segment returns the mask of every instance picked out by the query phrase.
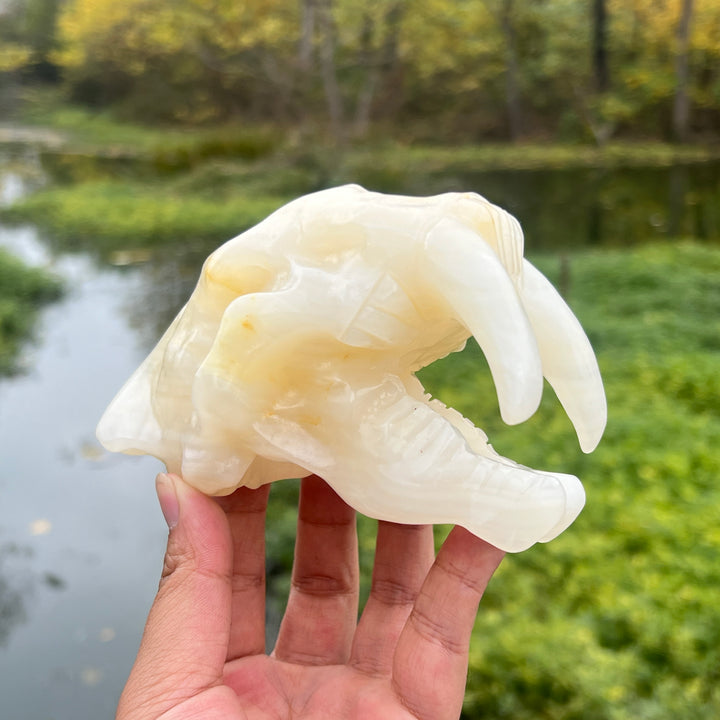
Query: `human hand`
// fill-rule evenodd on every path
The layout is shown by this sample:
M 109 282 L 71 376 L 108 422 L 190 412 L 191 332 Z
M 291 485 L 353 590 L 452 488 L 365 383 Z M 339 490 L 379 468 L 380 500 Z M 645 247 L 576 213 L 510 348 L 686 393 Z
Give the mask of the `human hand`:
M 138 656 L 118 706 L 117 720 L 261 720 L 299 718 L 310 720 L 454 720 L 459 717 L 465 689 L 470 636 L 480 598 L 504 553 L 457 526 L 434 557 L 432 527 L 379 523 L 371 592 L 361 618 L 357 621 L 359 576 L 355 514 L 322 479 L 312 476 L 302 481 L 291 591 L 275 648 L 269 656 L 265 650 L 265 517 L 269 485 L 256 490 L 242 488 L 226 498 L 210 499 L 174 476 L 158 477 L 158 494 L 170 531 L 160 587 L 148 619 Z

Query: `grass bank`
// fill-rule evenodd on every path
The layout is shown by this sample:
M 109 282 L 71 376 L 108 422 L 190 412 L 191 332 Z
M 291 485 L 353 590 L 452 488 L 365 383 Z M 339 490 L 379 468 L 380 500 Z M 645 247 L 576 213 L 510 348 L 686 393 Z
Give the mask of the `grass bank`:
M 451 172 L 446 169 L 435 171 L 429 166 L 413 171 L 410 159 L 406 169 L 394 171 L 391 157 L 373 167 L 332 170 L 309 159 L 266 158 L 255 161 L 210 160 L 187 172 L 160 175 L 124 165 L 90 171 L 81 161 L 83 180 L 52 184 L 0 211 L 0 219 L 7 223 L 30 222 L 41 227 L 62 248 L 80 248 L 104 255 L 118 249 L 166 247 L 174 242 L 195 243 L 208 250 L 253 225 L 293 197 L 344 182 L 356 182 L 375 190 L 405 194 L 433 194 L 453 190 L 476 190 L 520 218 L 529 248 L 575 248 L 583 244 L 624 245 L 681 235 L 701 237 L 709 241 L 720 239 L 720 212 L 718 202 L 720 163 L 666 168 L 638 168 L 619 171 L 586 169 L 505 172 Z M 64 168 L 69 176 L 78 171 L 77 159 Z
M 190 240 L 213 246 L 257 222 L 282 204 L 285 199 L 269 196 L 243 197 L 238 198 L 206 197 L 177 191 L 173 188 L 163 185 L 108 180 L 75 185 L 54 187 L 32 195 L 0 213 L 4 222 L 34 222 L 48 232 L 56 246 L 69 250 L 82 248 L 103 255 L 120 249 L 147 248 Z
M 158 170 L 166 172 L 191 170 L 211 159 L 256 160 L 273 156 L 295 163 L 327 165 L 326 171 L 346 175 L 370 174 L 382 167 L 389 173 L 461 172 L 485 170 L 554 168 L 656 166 L 720 159 L 720 145 L 679 145 L 650 141 L 614 142 L 602 146 L 574 143 L 563 144 L 542 142 L 487 144 L 431 145 L 408 138 L 402 140 L 380 137 L 352 142 L 341 148 L 329 145 L 325 137 L 302 128 L 240 123 L 201 127 L 142 125 L 122 120 L 107 111 L 99 112 L 68 104 L 57 93 L 28 89 L 16 122 L 33 127 L 50 128 L 64 139 L 53 151 L 77 156 L 124 157 L 145 161 Z
M 63 147 L 42 151 L 42 165 L 54 183 L 0 212 L 3 222 L 31 222 L 42 227 L 61 247 L 86 249 L 105 255 L 118 249 L 151 248 L 179 241 L 195 243 L 208 249 L 246 229 L 295 196 L 351 181 L 382 192 L 425 195 L 473 188 L 512 212 L 522 221 L 530 246 L 571 247 L 581 243 L 629 244 L 645 237 L 688 235 L 712 239 L 720 237 L 717 191 L 718 164 L 706 162 L 720 155 L 720 148 L 636 143 L 598 147 L 574 145 L 481 145 L 446 147 L 382 141 L 338 149 L 273 128 L 235 127 L 183 129 L 142 127 L 119 122 L 109 116 L 62 105 L 27 115 L 35 122 L 43 121 L 66 137 Z
M 44 271 L 28 267 L 12 255 L 0 249 L 0 376 L 10 374 L 18 369 L 17 361 L 23 343 L 31 337 L 38 311 L 45 304 L 58 298 L 61 293 L 61 285 L 58 280 Z

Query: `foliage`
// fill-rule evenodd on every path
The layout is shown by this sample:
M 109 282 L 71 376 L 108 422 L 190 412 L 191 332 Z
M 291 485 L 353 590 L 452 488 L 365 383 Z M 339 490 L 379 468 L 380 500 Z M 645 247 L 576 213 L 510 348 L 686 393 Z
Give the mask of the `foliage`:
M 105 157 L 132 157 L 162 166 L 164 157 L 181 156 L 181 161 L 169 167 L 181 171 L 194 168 L 211 158 L 239 158 L 249 160 L 280 156 L 285 163 L 327 165 L 329 157 L 338 174 L 370 173 L 375 169 L 407 178 L 419 174 L 441 174 L 496 169 L 535 169 L 591 167 L 667 166 L 708 161 L 720 158 L 720 147 L 712 144 L 679 145 L 653 141 L 616 141 L 597 146 L 574 142 L 554 143 L 528 141 L 512 144 L 501 142 L 439 144 L 404 140 L 374 139 L 346 149 L 342 154 L 330 150 L 321 138 L 296 137 L 268 124 L 234 123 L 205 126 L 156 125 L 119 119 L 110 111 L 93 109 L 68 104 L 60 93 L 51 89 L 26 88 L 23 94 L 21 120 L 28 125 L 50 127 L 64 135 L 64 147 L 69 154 Z
M 347 162 L 350 169 L 362 171 L 381 165 L 391 171 L 411 176 L 420 172 L 424 174 L 442 174 L 486 170 L 501 170 L 562 169 L 591 167 L 602 168 L 639 166 L 652 167 L 705 161 L 716 157 L 713 146 L 676 146 L 662 143 L 614 142 L 601 147 L 573 144 L 521 143 L 510 145 L 503 143 L 489 143 L 454 146 L 425 145 L 417 143 L 410 146 L 400 143 L 386 143 L 379 147 L 369 145 L 348 153 Z
M 17 369 L 17 355 L 23 341 L 27 340 L 32 330 L 36 314 L 41 305 L 56 299 L 60 295 L 61 287 L 57 280 L 43 271 L 27 267 L 12 255 L 0 249 L 0 375 L 7 374 Z
M 3 212 L 3 219 L 11 221 L 20 217 L 38 219 L 44 227 L 52 230 L 53 241 L 67 249 L 82 247 L 103 253 L 114 250 L 121 242 L 124 248 L 151 247 L 155 245 L 194 240 L 210 246 L 216 245 L 259 221 L 282 204 L 283 200 L 271 197 L 238 198 L 231 202 L 200 196 L 173 192 L 171 187 L 110 180 L 53 188 L 29 197 L 20 204 Z
M 572 305 L 596 345 L 610 407 L 608 430 L 598 450 L 587 458 L 579 454 L 570 425 L 549 388 L 539 413 L 521 427 L 507 428 L 499 422 L 490 379 L 477 347 L 425 370 L 425 386 L 485 428 L 497 450 L 524 464 L 575 473 L 583 479 L 588 495 L 587 506 L 572 528 L 556 541 L 507 559 L 487 595 L 475 630 L 465 717 L 619 720 L 627 718 L 716 717 L 720 709 L 718 682 L 720 626 L 714 596 L 720 577 L 716 560 L 720 545 L 717 523 L 720 427 L 718 366 L 720 356 L 720 249 L 685 243 L 571 255 Z M 559 264 L 554 257 L 538 257 L 536 262 L 550 277 L 558 278 Z
M 691 98 L 693 131 L 716 138 L 720 107 L 720 0 L 697 1 L 690 20 L 687 56 L 689 75 L 686 81 L 678 72 L 681 49 L 676 41 L 684 0 L 604 0 L 608 18 L 605 52 L 609 59 L 607 87 L 598 91 L 593 62 L 593 3 L 565 0 L 524 3 L 507 0 L 427 0 L 421 4 L 397 0 L 375 0 L 360 4 L 347 0 L 252 0 L 244 3 L 202 0 L 67 0 L 8 1 L 1 38 L 0 67 L 6 70 L 53 62 L 60 68 L 71 96 L 95 107 L 111 106 L 128 117 L 195 124 L 237 118 L 299 124 L 307 133 L 326 127 L 329 114 L 339 140 L 367 133 L 374 119 L 376 131 L 431 140 L 553 136 L 571 140 L 594 140 L 601 144 L 614 135 L 668 137 L 671 131 L 673 98 L 684 92 Z
M 564 720 L 664 719 L 679 717 L 713 718 L 719 715 L 720 620 L 715 608 L 720 540 L 716 519 L 719 502 L 720 384 L 720 248 L 680 241 L 631 247 L 530 257 L 566 294 L 597 350 L 609 400 L 610 423 L 599 449 L 588 457 L 579 452 L 571 425 L 549 388 L 535 417 L 512 429 L 501 424 L 490 373 L 476 344 L 424 370 L 421 377 L 428 390 L 484 428 L 498 451 L 529 466 L 574 473 L 584 481 L 588 504 L 574 525 L 556 541 L 507 558 L 484 598 L 473 640 L 465 717 Z M 325 184 L 329 170 L 312 151 L 299 152 L 290 165 L 272 156 L 252 163 L 223 160 L 202 162 L 190 172 L 137 181 L 105 176 L 78 185 L 50 187 L 4 212 L 3 220 L 32 218 L 54 231 L 65 247 L 79 246 L 108 255 L 119 248 L 154 246 L 183 251 L 176 241 L 216 244 L 263 216 L 287 198 Z M 374 168 L 383 182 L 403 182 L 422 169 L 429 188 L 443 175 L 460 178 L 469 165 L 497 162 L 536 163 L 552 154 L 525 148 L 502 155 L 493 148 L 411 148 L 403 165 L 403 148 L 389 145 L 348 153 L 344 170 L 352 180 Z M 268 538 L 272 626 L 287 591 L 298 484 L 290 482 L 273 487 Z M 566 163 L 627 162 L 621 146 L 597 152 L 561 148 L 556 155 Z M 362 518 L 360 541 L 366 593 L 375 523 Z M 603 209 L 623 202 L 623 183 L 615 182 L 597 195 Z M 652 237 L 647 230 L 623 234 L 617 224 L 618 244 Z M 638 150 L 664 164 L 674 151 L 647 147 Z M 138 144 L 151 158 L 162 139 L 143 144 L 138 130 Z M 549 233 L 558 218 L 546 218 L 544 228 Z M 572 201 L 560 201 L 568 209 L 565 224 L 573 213 Z M 644 204 L 638 212 L 647 216 L 656 210 Z M 659 197 L 667 186 L 652 188 Z M 0 269 L 0 289 L 7 285 Z
M 146 248 L 179 241 L 205 251 L 247 228 L 293 197 L 344 182 L 357 182 L 373 190 L 427 195 L 449 191 L 474 189 L 522 219 L 529 251 L 566 249 L 603 243 L 621 246 L 683 234 L 705 239 L 720 239 L 720 208 L 716 199 L 720 167 L 717 162 L 695 162 L 712 155 L 706 149 L 657 145 L 630 146 L 610 144 L 602 149 L 537 146 L 465 146 L 457 148 L 421 147 L 409 148 L 387 143 L 347 152 L 343 161 L 322 147 L 288 148 L 251 162 L 236 157 L 203 159 L 203 153 L 214 152 L 225 136 L 204 130 L 169 136 L 164 144 L 154 132 L 130 127 L 126 136 L 137 138 L 142 152 L 126 158 L 122 146 L 110 146 L 108 153 L 81 152 L 78 148 L 45 153 L 42 164 L 62 183 L 50 185 L 0 212 L 3 222 L 32 222 L 49 231 L 52 240 L 66 248 L 82 248 L 105 255 L 118 248 Z M 563 222 L 558 224 L 558 208 L 563 208 Z M 659 167 L 634 167 L 635 162 Z M 96 138 L 107 131 L 104 123 Z M 672 164 L 672 160 L 685 160 L 686 164 Z
M 154 119 L 177 119 L 194 122 L 217 118 L 225 113 L 243 109 L 253 101 L 265 106 L 272 101 L 268 89 L 279 82 L 279 73 L 269 68 L 278 62 L 268 47 L 280 56 L 289 51 L 293 36 L 291 25 L 295 11 L 294 3 L 272 2 L 209 2 L 205 0 L 185 0 L 171 3 L 140 0 L 118 3 L 93 0 L 78 0 L 67 5 L 59 21 L 59 31 L 64 46 L 57 59 L 66 69 L 78 96 L 93 102 L 122 101 L 130 112 Z M 112 82 L 105 82 L 96 74 L 99 68 Z M 283 63 L 282 68 L 289 71 L 290 67 Z
M 22 45 L 15 43 L 4 43 L 0 48 L 0 72 L 11 71 L 26 64 L 30 59 L 30 52 L 28 48 Z
M 7 0 L 0 4 L 0 73 L 24 68 L 38 79 L 50 79 L 54 77 L 54 72 L 49 59 L 57 44 L 56 23 L 60 0 Z
M 640 117 L 649 122 L 652 114 L 660 108 L 668 107 L 675 90 L 675 33 L 682 5 L 680 1 L 658 3 L 651 0 L 611 0 L 613 73 L 616 81 L 616 99 L 621 109 L 617 118 L 626 121 L 636 121 Z M 690 90 L 698 109 L 713 104 L 718 96 L 717 54 L 720 47 L 720 25 L 717 2 L 707 1 L 697 3 L 691 27 L 691 62 L 696 81 Z
M 214 157 L 255 160 L 272 155 L 282 147 L 283 141 L 281 133 L 267 125 L 230 124 L 199 128 L 134 124 L 126 121 L 120 121 L 108 111 L 92 111 L 81 106 L 68 104 L 57 91 L 34 88 L 23 92 L 21 118 L 23 123 L 32 126 L 51 127 L 63 136 L 62 146 L 69 155 L 113 159 L 141 159 L 157 170 L 184 171 Z

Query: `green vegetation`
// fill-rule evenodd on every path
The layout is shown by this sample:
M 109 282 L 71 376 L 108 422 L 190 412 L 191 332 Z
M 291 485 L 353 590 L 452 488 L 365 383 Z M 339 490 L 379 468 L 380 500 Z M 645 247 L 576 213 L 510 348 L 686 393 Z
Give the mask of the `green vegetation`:
M 52 231 L 53 241 L 65 249 L 86 248 L 102 254 L 115 250 L 119 245 L 124 249 L 151 246 L 176 241 L 197 240 L 211 247 L 254 224 L 281 205 L 283 200 L 270 197 L 241 198 L 234 200 L 173 192 L 172 188 L 157 185 L 117 181 L 101 181 L 85 184 L 54 187 L 31 196 L 2 213 L 3 221 L 32 220 Z
M 527 424 L 509 429 L 500 423 L 490 377 L 475 346 L 424 371 L 426 387 L 485 428 L 498 451 L 528 465 L 574 473 L 582 478 L 588 495 L 587 506 L 574 526 L 554 542 L 506 559 L 483 602 L 474 637 L 465 718 L 628 720 L 638 718 L 715 718 L 720 712 L 720 623 L 715 596 L 720 583 L 718 511 L 720 504 L 720 403 L 720 249 L 684 243 L 647 246 L 636 250 L 571 255 L 571 303 L 593 341 L 600 361 L 609 402 L 609 425 L 600 447 L 590 457 L 580 454 L 569 422 L 548 387 L 541 409 Z M 556 280 L 559 265 L 556 259 L 541 256 L 536 263 Z
M 180 7 L 169 0 L 125 0 L 28 0 L 5 3 L 0 31 L 0 85 L 54 83 L 67 95 L 96 109 L 111 108 L 126 117 L 195 125 L 228 121 L 267 122 L 344 142 L 377 135 L 442 141 L 534 138 L 604 143 L 616 137 L 648 137 L 679 140 L 718 138 L 720 43 L 720 1 L 653 0 L 521 3 L 501 0 L 428 0 L 422 3 L 374 0 L 359 5 L 351 0 L 247 0 L 239 4 L 188 0 Z
M 610 152 L 620 155 L 620 149 L 610 145 L 605 151 L 573 154 L 565 147 L 527 149 L 524 160 L 513 147 L 505 154 L 503 170 L 497 170 L 502 154 L 498 147 L 409 149 L 404 165 L 400 148 L 379 146 L 372 150 L 354 151 L 332 165 L 333 155 L 315 150 L 290 151 L 250 161 L 233 158 L 209 158 L 186 170 L 158 170 L 154 161 L 122 160 L 75 154 L 45 154 L 44 163 L 60 180 L 0 211 L 1 222 L 32 222 L 46 230 L 54 243 L 66 249 L 84 249 L 105 257 L 116 249 L 150 248 L 181 241 L 207 251 L 252 225 L 295 196 L 344 182 L 357 182 L 373 190 L 425 195 L 460 189 L 474 189 L 522 219 L 528 249 L 572 249 L 584 244 L 625 246 L 644 241 L 684 235 L 707 240 L 720 240 L 720 206 L 716 200 L 720 162 L 690 163 L 665 166 L 672 148 L 654 146 L 656 166 L 633 166 L 629 151 L 622 167 L 614 167 Z M 639 147 L 637 157 L 646 159 L 650 153 Z M 542 159 L 551 165 L 550 169 L 535 168 Z M 563 207 L 563 222 L 558 222 L 557 211 Z M 517 170 L 514 164 L 532 171 Z M 598 161 L 599 166 L 583 164 Z
M 562 248 L 563 255 L 530 253 L 531 258 L 562 290 L 586 329 L 598 354 L 609 402 L 609 425 L 599 449 L 587 457 L 580 452 L 569 421 L 549 387 L 537 415 L 512 429 L 501 423 L 489 370 L 475 343 L 421 372 L 427 389 L 486 429 L 497 451 L 529 466 L 578 474 L 586 486 L 588 504 L 574 526 L 553 542 L 507 558 L 485 596 L 474 635 L 464 718 L 468 720 L 713 720 L 720 716 L 720 614 L 717 610 L 720 544 L 720 246 L 717 162 L 720 155 L 720 0 L 514 2 L 505 0 L 403 2 L 399 0 L 251 0 L 241 3 L 85 0 L 22 0 L 0 9 L 0 102 L 20 125 L 49 126 L 65 138 L 42 151 L 42 162 L 55 183 L 0 211 L 1 222 L 32 222 L 48 232 L 49 242 L 123 264 L 159 250 L 200 256 L 262 218 L 291 197 L 342 182 L 357 182 L 376 190 L 422 194 L 474 187 L 521 218 L 529 248 Z M 16 368 L 19 344 L 30 336 L 35 309 L 60 293 L 58 282 L 0 252 L 0 375 Z M 273 488 L 268 537 L 271 619 L 278 615 L 289 584 L 298 484 L 289 481 Z M 374 522 L 359 521 L 363 568 L 371 564 Z M 604 250 L 565 250 L 590 242 Z
M 720 247 L 680 240 L 628 248 L 531 255 L 531 259 L 565 292 L 597 350 L 609 401 L 609 425 L 599 449 L 587 457 L 580 452 L 570 423 L 548 387 L 539 412 L 525 424 L 510 428 L 501 423 L 489 371 L 476 344 L 422 371 L 427 389 L 483 427 L 499 452 L 530 466 L 574 473 L 585 482 L 588 505 L 572 528 L 553 542 L 507 558 L 485 597 L 473 641 L 465 717 L 545 720 L 668 720 L 675 717 L 714 718 L 720 713 L 720 623 L 715 596 L 720 582 L 718 512 L 720 505 L 720 404 Z M 117 168 L 82 183 L 50 186 L 3 211 L 2 221 L 30 219 L 51 230 L 54 243 L 108 255 L 121 248 L 173 247 L 174 241 L 197 242 L 208 248 L 256 221 L 290 197 L 326 184 L 328 176 L 312 155 L 298 155 L 290 161 L 273 155 L 255 160 L 206 159 L 188 172 L 149 173 L 141 181 L 124 178 Z M 278 615 L 288 588 L 298 484 L 289 482 L 274 488 L 268 542 L 272 620 Z M 431 154 L 449 164 L 453 153 L 437 149 L 408 156 L 408 165 L 444 175 L 442 162 L 432 166 Z M 368 570 L 373 549 L 373 521 L 360 520 L 363 567 Z M 379 186 L 405 180 L 379 164 L 374 169 Z M 617 194 L 602 200 L 603 207 L 617 207 Z M 707 212 L 705 223 L 716 222 L 716 210 Z M 387 151 L 388 167 L 392 169 L 393 151 Z M 11 289 L 13 301 L 24 294 Z
M 50 127 L 64 139 L 56 149 L 62 163 L 62 154 L 70 156 L 67 162 L 81 158 L 134 159 L 145 163 L 153 172 L 166 173 L 188 170 L 209 159 L 218 157 L 242 160 L 257 160 L 271 155 L 284 143 L 284 135 L 279 128 L 257 124 L 249 125 L 217 124 L 207 127 L 186 127 L 176 124 L 156 125 L 119 119 L 111 110 L 99 111 L 71 103 L 56 89 L 45 87 L 29 87 L 22 90 L 16 120 L 29 127 Z
M 37 312 L 40 306 L 59 297 L 61 290 L 60 283 L 44 271 L 26 267 L 23 263 L 0 248 L 0 376 L 17 370 L 17 358 L 21 345 L 31 334 Z
M 574 143 L 521 143 L 509 145 L 505 143 L 489 143 L 454 146 L 387 144 L 377 147 L 358 148 L 348 153 L 347 163 L 350 169 L 382 168 L 385 172 L 404 172 L 410 176 L 419 172 L 426 173 L 470 172 L 482 170 L 512 170 L 634 167 L 632 166 L 654 167 L 685 163 L 703 162 L 720 157 L 720 148 L 712 146 L 673 145 L 657 142 L 614 142 L 601 147 Z
M 528 140 L 512 144 L 501 142 L 438 144 L 409 138 L 404 140 L 376 137 L 338 150 L 330 149 L 322 137 L 309 139 L 290 130 L 267 124 L 247 123 L 204 126 L 160 125 L 122 119 L 108 109 L 99 111 L 68 103 L 61 93 L 49 88 L 28 88 L 23 91 L 17 119 L 27 126 L 50 127 L 64 137 L 64 142 L 48 158 L 53 169 L 53 155 L 58 155 L 56 163 L 77 163 L 83 171 L 80 158 L 132 159 L 140 163 L 131 167 L 162 174 L 195 170 L 209 160 L 222 160 L 224 173 L 242 173 L 248 161 L 268 159 L 307 170 L 349 175 L 368 175 L 379 170 L 390 176 L 490 170 L 566 169 L 573 168 L 653 167 L 702 162 L 720 158 L 720 146 L 712 143 L 682 145 L 649 140 L 637 141 L 618 140 L 600 145 L 577 142 L 549 142 Z

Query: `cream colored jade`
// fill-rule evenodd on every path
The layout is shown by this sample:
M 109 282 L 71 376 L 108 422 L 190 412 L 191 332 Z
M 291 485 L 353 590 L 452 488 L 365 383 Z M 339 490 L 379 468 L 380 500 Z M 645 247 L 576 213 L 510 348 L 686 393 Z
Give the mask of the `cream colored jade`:
M 209 494 L 223 495 L 242 485 L 253 487 L 281 479 L 317 473 L 350 505 L 370 517 L 403 523 L 449 523 L 461 525 L 505 551 L 518 551 L 556 537 L 576 518 L 584 503 L 583 487 L 575 476 L 529 469 L 497 454 L 487 442 L 487 436 L 456 411 L 429 397 L 413 373 L 437 359 L 462 348 L 473 334 L 488 359 L 504 421 L 513 424 L 527 420 L 537 409 L 546 377 L 576 428 L 582 450 L 589 452 L 598 444 L 606 422 L 606 400 L 594 352 L 577 319 L 544 276 L 523 258 L 523 234 L 515 218 L 477 195 L 452 193 L 424 198 L 384 195 L 351 185 L 314 193 L 287 204 L 253 228 L 224 244 L 206 260 L 196 290 L 149 356 L 112 401 L 98 426 L 98 438 L 109 451 L 153 454 L 192 485 Z

